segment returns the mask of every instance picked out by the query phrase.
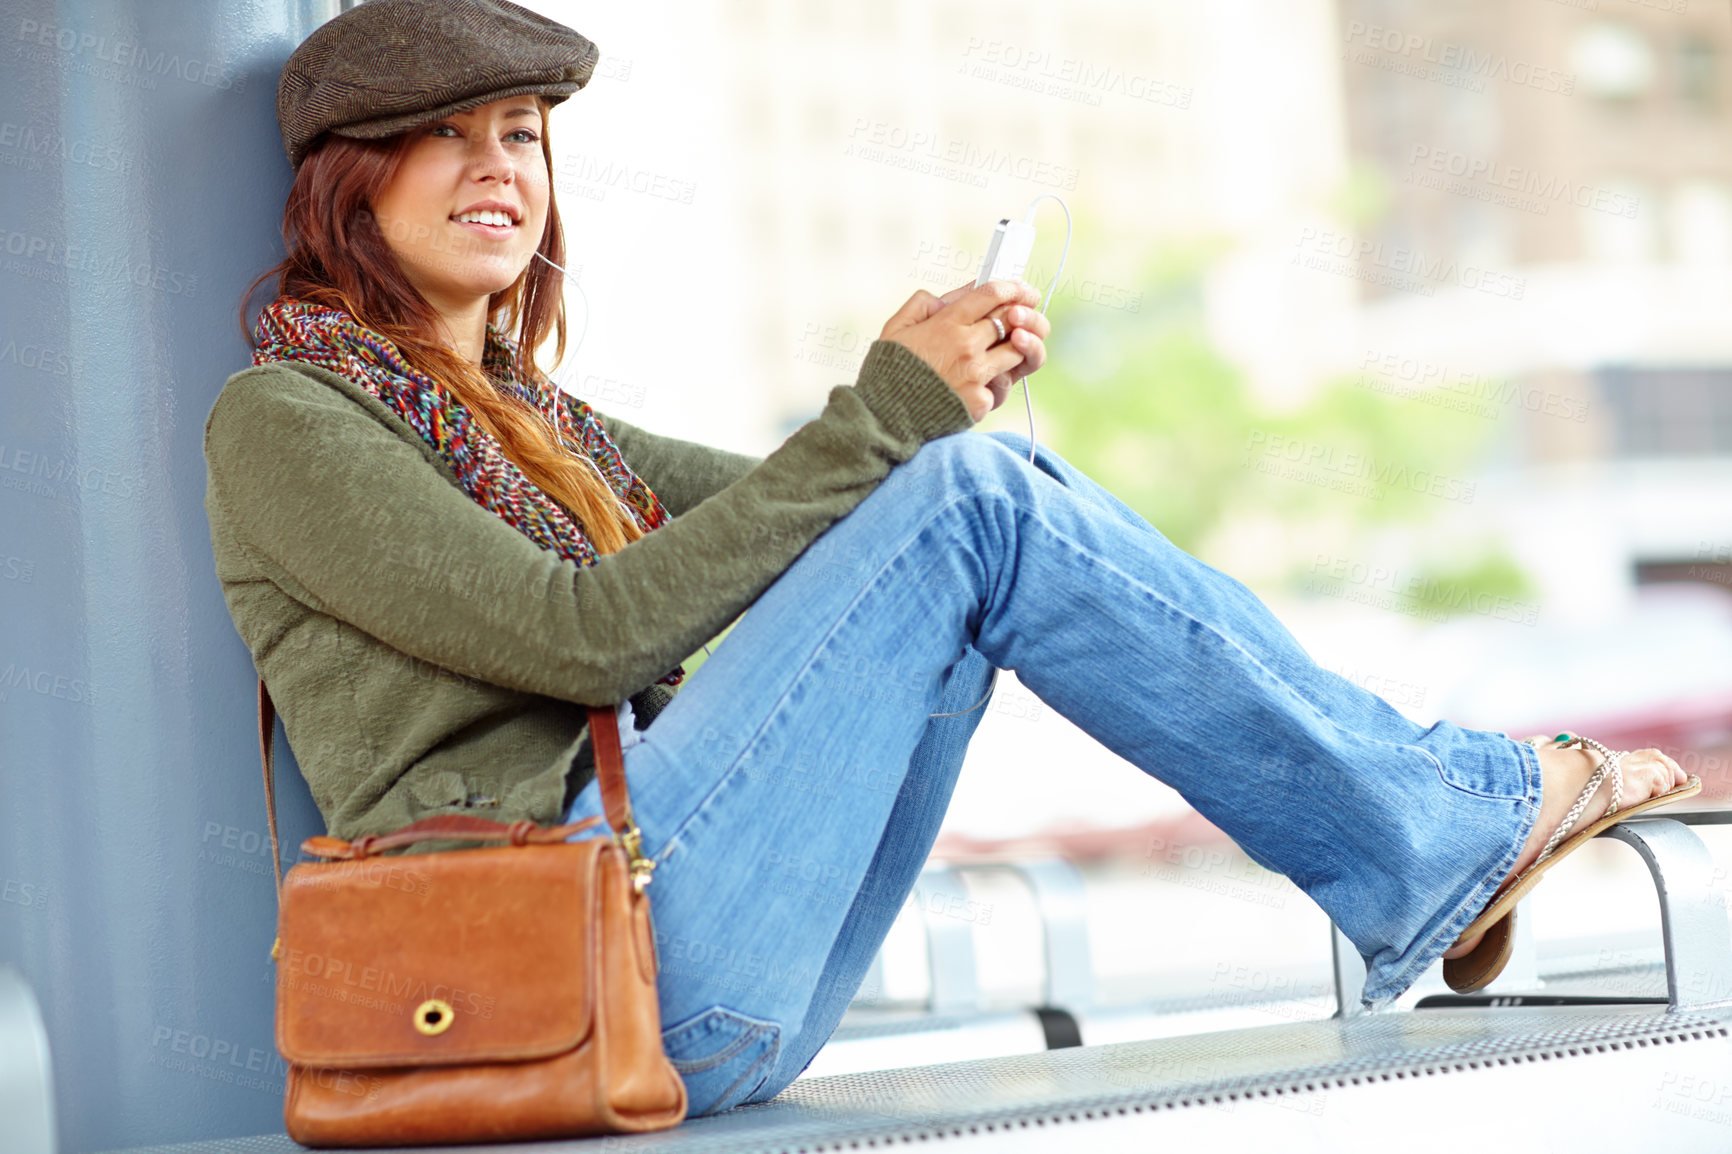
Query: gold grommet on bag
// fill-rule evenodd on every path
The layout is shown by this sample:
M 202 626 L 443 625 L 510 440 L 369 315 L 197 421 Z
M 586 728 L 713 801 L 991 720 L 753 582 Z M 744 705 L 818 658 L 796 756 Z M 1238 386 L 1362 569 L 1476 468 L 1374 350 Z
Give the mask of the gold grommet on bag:
M 439 999 L 429 999 L 417 1007 L 414 1013 L 415 1028 L 421 1033 L 428 1036 L 434 1036 L 442 1033 L 450 1027 L 454 1019 L 454 1012 L 449 1003 Z

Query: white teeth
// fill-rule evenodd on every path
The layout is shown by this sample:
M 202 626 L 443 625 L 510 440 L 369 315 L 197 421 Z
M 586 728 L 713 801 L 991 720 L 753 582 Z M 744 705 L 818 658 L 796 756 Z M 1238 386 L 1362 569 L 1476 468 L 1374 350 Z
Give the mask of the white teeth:
M 460 222 L 473 222 L 501 226 L 508 226 L 512 223 L 509 215 L 503 211 L 493 210 L 475 210 L 457 215 L 454 219 Z

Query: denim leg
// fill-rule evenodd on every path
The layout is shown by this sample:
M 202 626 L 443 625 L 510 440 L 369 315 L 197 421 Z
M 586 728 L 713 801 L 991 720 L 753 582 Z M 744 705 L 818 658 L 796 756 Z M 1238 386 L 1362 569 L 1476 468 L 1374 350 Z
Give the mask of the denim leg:
M 929 443 L 805 553 L 765 594 L 626 757 L 638 817 L 661 868 L 651 889 L 663 968 L 659 986 L 668 1051 L 685 1075 L 698 1114 L 767 1094 L 799 1068 L 841 994 L 819 984 L 863 969 L 888 908 L 859 920 L 862 946 L 837 950 L 862 889 L 877 888 L 871 907 L 899 905 L 930 839 L 912 838 L 882 882 L 874 876 L 915 756 L 953 671 L 972 647 L 1127 760 L 1172 785 L 1263 865 L 1289 876 L 1328 912 L 1369 959 L 1366 1001 L 1378 1005 L 1404 990 L 1453 940 L 1507 872 L 1537 812 L 1538 760 L 1503 735 L 1411 723 L 1379 699 L 1315 664 L 1245 587 L 1192 558 L 1054 458 L 1032 468 L 1000 439 L 967 433 Z M 593 785 L 573 805 L 575 817 L 599 811 Z M 937 820 L 929 807 L 911 806 L 922 828 Z
M 939 832 L 973 734 L 983 717 L 992 667 L 972 649 L 954 670 L 912 759 L 907 776 L 873 860 L 832 949 L 799 1030 L 786 1044 L 777 1069 L 751 1101 L 768 1100 L 801 1074 L 832 1035 L 865 976 L 922 869 Z M 1109 492 L 1044 447 L 1037 447 L 1035 467 L 1127 523 L 1147 530 L 1148 524 Z M 1026 461 L 1030 441 L 1016 433 L 986 433 Z
M 802 1073 L 834 1032 L 905 903 L 937 837 L 957 781 L 970 739 L 983 717 L 993 668 L 972 649 L 953 670 L 925 731 L 910 760 L 909 769 L 872 860 L 825 963 L 802 1022 L 788 1040 L 776 1069 L 751 1101 L 772 1098 Z

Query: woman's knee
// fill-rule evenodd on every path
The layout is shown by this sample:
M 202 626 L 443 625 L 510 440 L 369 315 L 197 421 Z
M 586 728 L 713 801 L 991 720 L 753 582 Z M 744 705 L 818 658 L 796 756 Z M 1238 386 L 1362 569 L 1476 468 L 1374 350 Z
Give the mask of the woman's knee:
M 1007 431 L 998 431 L 986 435 L 1011 452 L 1020 464 L 1029 465 L 1069 488 L 1074 488 L 1075 469 L 1048 446 L 1038 444 L 1023 434 Z
M 911 459 L 893 470 L 885 485 L 893 485 L 929 500 L 985 490 L 1001 490 L 1016 476 L 1020 460 L 1009 445 L 1000 439 L 1000 435 L 962 432 L 933 440 L 922 446 Z
M 1030 456 L 1030 450 L 1033 444 L 1026 435 L 1009 431 L 996 431 L 982 434 L 1010 450 L 1020 460 L 1027 461 Z

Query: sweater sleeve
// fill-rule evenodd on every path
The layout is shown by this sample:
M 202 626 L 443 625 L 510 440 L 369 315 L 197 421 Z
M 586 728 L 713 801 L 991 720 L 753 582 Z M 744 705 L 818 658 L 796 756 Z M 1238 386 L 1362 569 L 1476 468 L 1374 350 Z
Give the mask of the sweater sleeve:
M 210 494 L 234 539 L 269 579 L 312 608 L 345 621 L 411 656 L 499 685 L 584 704 L 616 703 L 664 675 L 745 609 L 824 529 L 853 509 L 886 475 L 927 441 L 971 426 L 966 407 L 925 362 L 901 344 L 880 339 L 870 348 L 855 385 L 834 388 L 822 413 L 732 485 L 618 552 L 584 568 L 543 549 L 471 499 L 419 438 L 382 404 L 370 408 L 318 377 L 335 375 L 310 366 L 265 365 L 233 376 L 209 413 L 205 440 Z
M 632 472 L 644 481 L 673 516 L 680 516 L 701 502 L 748 474 L 762 459 L 648 432 L 619 419 L 597 411 L 603 425 L 620 450 Z

